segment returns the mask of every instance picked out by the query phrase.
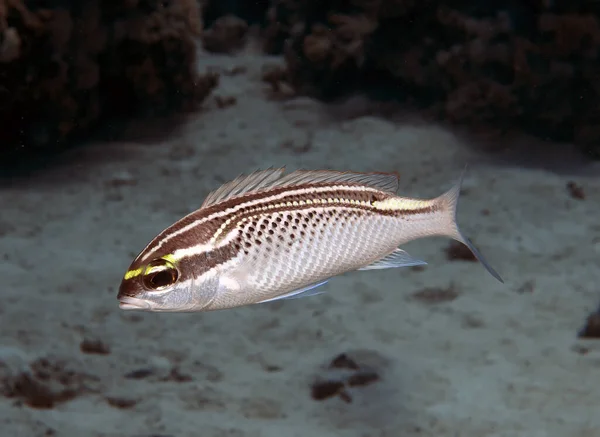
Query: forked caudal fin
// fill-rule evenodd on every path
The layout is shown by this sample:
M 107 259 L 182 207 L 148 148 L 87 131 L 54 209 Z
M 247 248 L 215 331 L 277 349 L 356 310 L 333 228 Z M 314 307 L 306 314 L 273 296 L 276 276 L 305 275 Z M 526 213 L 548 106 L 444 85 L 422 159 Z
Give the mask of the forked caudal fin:
M 503 279 L 500 276 L 491 266 L 482 255 L 475 247 L 469 239 L 462 234 L 457 222 L 457 212 L 458 202 L 462 185 L 467 168 L 466 165 L 458 182 L 449 190 L 435 200 L 435 203 L 442 204 L 444 210 L 448 214 L 448 218 L 451 222 L 447 228 L 446 228 L 448 236 L 466 245 L 473 254 L 492 276 L 502 283 L 504 283 Z

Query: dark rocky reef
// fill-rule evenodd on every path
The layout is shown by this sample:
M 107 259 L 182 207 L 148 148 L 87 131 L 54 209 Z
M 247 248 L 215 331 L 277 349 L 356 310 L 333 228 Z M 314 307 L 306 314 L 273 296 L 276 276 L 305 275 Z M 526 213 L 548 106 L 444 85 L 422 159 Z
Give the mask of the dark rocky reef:
M 0 164 L 11 166 L 24 156 L 23 151 L 36 155 L 53 154 L 67 146 L 77 135 L 86 135 L 103 120 L 142 115 L 164 115 L 193 108 L 208 95 L 217 82 L 216 75 L 199 75 L 196 70 L 197 41 L 203 27 L 198 0 L 28 0 L 0 0 Z
M 265 52 L 285 55 L 287 70 L 271 77 L 272 84 L 282 80 L 298 93 L 328 99 L 356 91 L 369 91 L 371 96 L 403 102 L 418 107 L 435 118 L 499 133 L 518 130 L 532 133 L 543 138 L 576 143 L 593 157 L 600 157 L 600 64 L 600 2 L 593 0 L 448 0 L 254 0 L 0 0 L 0 167 L 13 165 L 24 151 L 53 154 L 72 143 L 75 138 L 89 136 L 92 129 L 106 120 L 124 120 L 137 115 L 164 115 L 195 108 L 218 83 L 216 74 L 200 75 L 196 70 L 196 48 L 200 38 L 208 52 L 235 53 L 246 41 L 250 25 L 261 25 Z
M 549 139 L 577 142 L 590 155 L 600 157 L 600 66 L 599 59 L 600 37 L 600 2 L 588 0 L 467 1 L 407 0 L 273 0 L 268 13 L 265 48 L 270 53 L 284 52 L 288 67 L 287 78 L 298 92 L 324 98 L 331 98 L 359 88 L 378 91 L 380 95 L 417 104 L 437 118 L 471 126 L 492 127 L 500 132 L 517 129 Z

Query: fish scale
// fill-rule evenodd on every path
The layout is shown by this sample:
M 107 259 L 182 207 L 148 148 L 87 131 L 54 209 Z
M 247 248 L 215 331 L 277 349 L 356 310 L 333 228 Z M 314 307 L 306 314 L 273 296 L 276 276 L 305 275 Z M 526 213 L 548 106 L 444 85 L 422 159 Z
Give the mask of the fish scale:
M 121 308 L 154 311 L 209 311 L 307 295 L 331 278 L 350 271 L 402 267 L 426 263 L 412 257 L 399 247 L 409 241 L 430 236 L 446 236 L 465 243 L 494 277 L 501 279 L 459 229 L 455 217 L 461 182 L 439 197 L 427 200 L 397 196 L 398 178 L 397 174 L 338 172 L 328 170 L 296 171 L 284 176 L 284 169 L 268 169 L 237 178 L 209 194 L 200 208 L 175 223 L 156 236 L 133 261 L 124 276 L 118 295 Z
M 256 273 L 249 276 L 248 281 L 249 288 L 259 290 L 267 299 L 272 293 L 290 292 L 305 283 L 314 283 L 350 270 L 356 269 L 377 259 L 382 251 L 388 253 L 395 249 L 396 245 L 379 237 L 386 234 L 386 230 L 393 231 L 393 221 L 388 219 L 388 226 L 382 229 L 385 234 L 373 233 L 372 228 L 360 223 L 360 219 L 356 219 L 355 226 L 351 226 L 352 220 L 348 219 L 346 214 L 335 211 L 334 216 L 320 224 L 313 220 L 307 224 L 306 236 L 299 234 L 290 247 L 289 234 L 294 231 L 281 226 L 278 230 L 279 234 L 275 234 L 269 241 L 264 239 L 260 245 L 252 246 L 259 260 L 256 264 Z M 288 237 L 281 243 L 278 238 L 282 233 Z M 355 250 L 361 257 L 351 256 Z M 365 216 L 364 221 L 371 219 Z

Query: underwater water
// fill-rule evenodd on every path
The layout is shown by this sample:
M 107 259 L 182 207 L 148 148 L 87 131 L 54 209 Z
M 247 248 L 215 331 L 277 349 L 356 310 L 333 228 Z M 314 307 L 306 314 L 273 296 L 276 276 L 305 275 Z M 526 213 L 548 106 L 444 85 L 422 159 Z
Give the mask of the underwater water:
M 2 182 L 0 189 L 0 275 L 2 279 L 0 309 L 0 427 L 3 436 L 128 437 L 348 436 L 365 437 L 451 436 L 470 437 L 571 437 L 600 435 L 600 389 L 600 346 L 592 315 L 600 302 L 600 165 L 580 157 L 566 145 L 554 145 L 524 136 L 504 137 L 493 155 L 480 145 L 494 139 L 471 136 L 403 114 L 384 118 L 373 113 L 370 101 L 359 97 L 330 105 L 304 97 L 277 100 L 267 97 L 259 76 L 266 57 L 244 53 L 236 57 L 212 57 L 208 62 L 226 69 L 244 66 L 246 73 L 222 77 L 216 95 L 236 98 L 234 104 L 224 106 L 209 98 L 203 110 L 167 135 L 107 142 L 96 141 L 68 152 L 62 161 L 25 177 Z M 320 295 L 212 312 L 182 314 L 122 311 L 116 295 L 125 270 L 139 251 L 161 230 L 200 206 L 207 194 L 240 174 L 271 167 L 399 172 L 401 195 L 430 198 L 443 193 L 454 184 L 468 163 L 458 214 L 458 224 L 506 281 L 498 282 L 460 246 L 444 238 L 419 239 L 404 247 L 429 265 L 422 267 L 351 272 L 330 280 Z

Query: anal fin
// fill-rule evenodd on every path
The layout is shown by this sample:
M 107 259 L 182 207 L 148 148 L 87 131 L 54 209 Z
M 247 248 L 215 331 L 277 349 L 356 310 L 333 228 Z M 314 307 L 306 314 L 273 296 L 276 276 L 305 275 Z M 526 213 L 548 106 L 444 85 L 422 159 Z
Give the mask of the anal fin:
M 293 299 L 317 295 L 323 293 L 323 291 L 315 290 L 316 288 L 325 284 L 329 281 L 327 280 L 311 284 L 307 286 L 294 290 L 285 294 L 257 302 L 258 303 L 263 303 L 287 299 Z
M 391 253 L 373 263 L 358 269 L 359 270 L 368 270 L 383 269 L 405 267 L 424 265 L 428 264 L 424 261 L 414 258 L 405 251 L 401 249 L 396 249 Z

